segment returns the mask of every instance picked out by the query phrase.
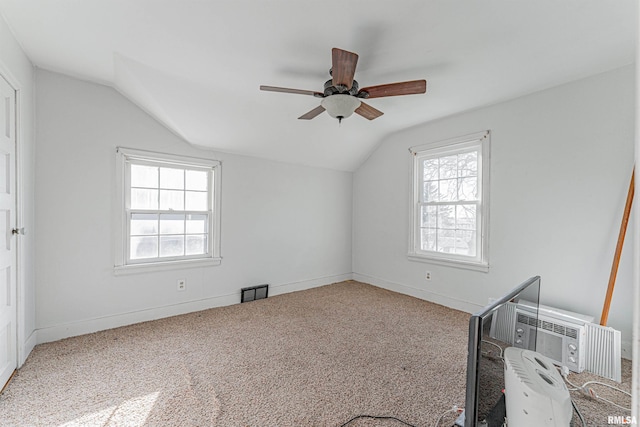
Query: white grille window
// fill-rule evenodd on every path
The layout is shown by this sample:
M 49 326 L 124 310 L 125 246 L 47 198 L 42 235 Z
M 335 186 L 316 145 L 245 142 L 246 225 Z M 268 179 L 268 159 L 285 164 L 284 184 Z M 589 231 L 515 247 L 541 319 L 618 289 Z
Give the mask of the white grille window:
M 212 160 L 191 158 L 118 148 L 118 167 L 120 208 L 121 238 L 117 247 L 116 267 L 160 266 L 190 264 L 194 262 L 219 263 L 219 191 L 220 163 Z
M 485 270 L 488 266 L 488 247 L 487 243 L 488 221 L 488 200 L 489 132 L 482 133 L 412 148 L 411 153 L 413 157 L 413 196 L 409 256 L 413 260 L 424 260 Z

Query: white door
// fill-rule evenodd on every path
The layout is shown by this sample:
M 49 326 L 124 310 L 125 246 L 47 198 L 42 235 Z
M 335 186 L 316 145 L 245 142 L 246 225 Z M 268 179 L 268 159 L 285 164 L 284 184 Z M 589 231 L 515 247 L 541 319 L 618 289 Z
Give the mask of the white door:
M 16 238 L 13 233 L 16 222 L 15 166 L 16 136 L 16 92 L 1 75 L 0 78 L 0 390 L 4 387 L 17 367 L 17 334 L 16 293 L 17 289 L 16 280 Z

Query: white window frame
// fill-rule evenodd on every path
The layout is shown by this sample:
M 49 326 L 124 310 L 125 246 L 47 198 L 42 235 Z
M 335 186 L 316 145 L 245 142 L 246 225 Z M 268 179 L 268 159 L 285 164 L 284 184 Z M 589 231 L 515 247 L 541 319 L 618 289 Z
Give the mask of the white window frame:
M 408 258 L 413 261 L 418 261 L 487 272 L 489 268 L 489 235 L 490 141 L 490 130 L 482 132 L 416 146 L 409 148 L 411 160 L 411 197 L 409 243 Z M 422 200 L 422 161 L 428 158 L 439 157 L 467 150 L 473 147 L 478 147 L 478 174 L 480 182 L 480 192 L 477 213 L 477 227 L 478 245 L 476 249 L 476 257 L 432 251 L 426 251 L 421 248 L 420 225 L 421 217 L 420 212 Z
M 115 204 L 115 255 L 114 270 L 115 274 L 158 271 L 183 268 L 221 265 L 220 244 L 221 162 L 216 160 L 190 157 L 133 149 L 122 147 L 116 147 L 116 194 L 117 200 Z M 210 169 L 209 192 L 210 214 L 209 221 L 208 252 L 205 256 L 167 258 L 160 260 L 156 259 L 148 260 L 129 260 L 129 205 L 128 188 L 130 184 L 127 164 L 132 161 L 136 164 L 166 164 L 185 168 L 204 169 Z

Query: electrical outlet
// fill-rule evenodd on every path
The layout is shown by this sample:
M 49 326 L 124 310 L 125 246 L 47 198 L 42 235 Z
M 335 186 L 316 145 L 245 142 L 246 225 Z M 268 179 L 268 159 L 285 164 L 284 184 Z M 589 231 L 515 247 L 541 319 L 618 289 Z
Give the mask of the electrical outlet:
M 186 289 L 186 279 L 179 279 L 177 282 L 177 291 L 185 291 Z
M 425 279 L 427 280 L 431 280 L 431 273 L 432 272 L 428 271 L 425 274 Z

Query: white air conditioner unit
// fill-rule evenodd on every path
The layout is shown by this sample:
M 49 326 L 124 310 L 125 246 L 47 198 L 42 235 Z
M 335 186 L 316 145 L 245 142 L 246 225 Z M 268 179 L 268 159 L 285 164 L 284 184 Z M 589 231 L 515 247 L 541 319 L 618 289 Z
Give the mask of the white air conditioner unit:
M 586 341 L 586 333 L 585 322 L 577 323 L 564 318 L 545 316 L 541 308 L 536 319 L 536 314 L 521 307 L 517 307 L 513 342 L 513 346 L 518 348 L 529 349 L 535 348 L 537 352 L 542 354 L 561 366 L 567 366 L 570 370 L 580 373 L 585 369 L 586 355 L 585 345 Z
M 578 373 L 585 370 L 619 382 L 621 377 L 621 347 L 620 332 L 613 329 L 593 324 L 593 316 L 584 315 L 520 300 L 518 303 L 508 303 L 500 307 L 492 320 L 490 336 L 518 348 L 533 349 L 547 357 L 560 366 L 566 366 L 571 370 Z

